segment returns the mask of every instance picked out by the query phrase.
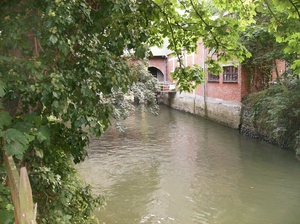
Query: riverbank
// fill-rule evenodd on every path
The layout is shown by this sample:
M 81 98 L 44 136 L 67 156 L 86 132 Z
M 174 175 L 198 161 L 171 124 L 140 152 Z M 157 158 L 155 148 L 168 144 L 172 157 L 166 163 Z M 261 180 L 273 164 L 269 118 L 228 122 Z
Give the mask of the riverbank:
M 243 99 L 243 108 L 241 116 L 241 125 L 240 132 L 253 138 L 257 138 L 262 140 L 289 150 L 294 150 L 298 156 L 300 153 L 300 94 L 299 96 L 300 89 L 300 80 L 292 80 L 290 81 L 286 81 L 280 84 L 274 85 L 267 89 L 259 92 L 250 94 Z
M 247 135 L 252 138 L 259 139 L 286 149 L 295 151 L 297 155 L 300 155 L 300 80 L 289 80 L 273 86 L 263 91 L 250 94 L 243 98 L 242 103 L 229 101 L 213 98 L 207 98 L 189 93 L 165 93 L 162 97 L 160 101 L 172 108 L 201 116 L 235 129 L 239 129 L 241 134 Z

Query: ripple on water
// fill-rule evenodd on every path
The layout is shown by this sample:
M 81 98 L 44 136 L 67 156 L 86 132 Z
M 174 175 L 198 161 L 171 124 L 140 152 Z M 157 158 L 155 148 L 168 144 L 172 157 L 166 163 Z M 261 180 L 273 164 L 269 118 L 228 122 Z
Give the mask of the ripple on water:
M 178 224 L 193 223 L 219 223 L 223 224 L 238 223 L 297 223 L 300 219 L 300 214 L 298 210 L 300 206 L 300 180 L 299 176 L 300 164 L 294 159 L 292 154 L 270 145 L 241 136 L 235 131 L 195 116 L 162 107 L 161 114 L 157 117 L 147 114 L 137 114 L 129 118 L 125 123 L 126 131 L 122 134 L 112 127 L 99 139 L 93 139 L 88 149 L 89 157 L 85 162 L 77 166 L 80 174 L 87 182 L 92 184 L 96 193 L 105 193 L 108 197 L 108 204 L 105 209 L 96 214 L 101 222 L 112 223 L 174 223 Z

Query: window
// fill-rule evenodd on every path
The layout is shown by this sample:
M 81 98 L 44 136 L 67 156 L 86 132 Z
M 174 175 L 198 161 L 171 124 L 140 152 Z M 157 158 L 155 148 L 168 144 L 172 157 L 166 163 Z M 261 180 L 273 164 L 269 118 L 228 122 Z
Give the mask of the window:
M 208 73 L 208 82 L 219 82 L 219 75 L 213 75 L 212 73 Z
M 238 82 L 238 68 L 237 68 L 233 66 L 223 66 L 223 82 L 227 82 L 236 83 Z

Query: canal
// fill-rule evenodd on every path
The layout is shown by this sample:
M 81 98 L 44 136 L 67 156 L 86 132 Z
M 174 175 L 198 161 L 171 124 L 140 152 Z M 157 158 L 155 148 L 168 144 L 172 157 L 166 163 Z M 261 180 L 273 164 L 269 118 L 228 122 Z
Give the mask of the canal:
M 161 106 L 160 116 L 156 116 L 143 112 L 134 114 L 124 122 L 125 132 L 120 134 L 113 126 L 99 139 L 93 139 L 88 149 L 89 155 L 85 162 L 76 166 L 80 175 L 87 183 L 91 184 L 96 194 L 104 194 L 107 198 L 107 206 L 96 213 L 101 223 L 109 224 L 114 223 L 170 223 L 187 224 L 198 223 L 209 224 L 213 223 L 220 224 L 257 224 L 262 223 L 279 224 L 300 223 L 300 163 L 295 157 L 293 152 L 284 150 L 266 143 L 240 135 L 237 131 L 193 115 L 174 110 Z

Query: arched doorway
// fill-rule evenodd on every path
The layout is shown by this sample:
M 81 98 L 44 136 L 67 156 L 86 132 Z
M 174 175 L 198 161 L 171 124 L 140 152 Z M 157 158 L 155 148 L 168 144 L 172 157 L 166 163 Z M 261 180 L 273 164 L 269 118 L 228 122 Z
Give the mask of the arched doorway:
M 162 82 L 166 81 L 164 75 L 161 71 L 162 70 L 160 70 L 155 67 L 148 67 L 148 71 L 160 82 Z

